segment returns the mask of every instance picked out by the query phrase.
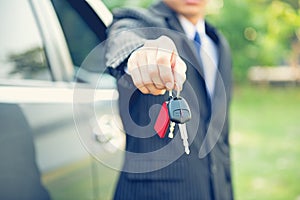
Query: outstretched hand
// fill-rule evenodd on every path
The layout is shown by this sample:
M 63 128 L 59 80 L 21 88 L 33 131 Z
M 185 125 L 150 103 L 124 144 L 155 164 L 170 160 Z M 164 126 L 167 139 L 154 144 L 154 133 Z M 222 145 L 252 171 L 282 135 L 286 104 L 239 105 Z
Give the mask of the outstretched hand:
M 187 67 L 183 60 L 178 56 L 176 47 L 174 43 L 170 38 L 165 36 L 162 36 L 154 40 L 147 40 L 144 44 L 144 46 L 138 49 L 132 53 L 128 60 L 128 71 L 131 76 L 135 86 L 143 93 L 146 94 L 160 95 L 164 94 L 168 90 L 176 89 L 180 91 L 182 88 L 182 86 L 186 79 L 186 73 Z

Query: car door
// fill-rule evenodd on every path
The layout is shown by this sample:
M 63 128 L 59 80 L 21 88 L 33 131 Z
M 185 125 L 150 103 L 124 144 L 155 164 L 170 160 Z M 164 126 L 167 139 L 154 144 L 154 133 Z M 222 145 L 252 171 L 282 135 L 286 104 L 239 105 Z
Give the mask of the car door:
M 0 40 L 0 104 L 6 108 L 12 105 L 19 107 L 29 128 L 35 152 L 33 156 L 41 176 L 42 185 L 47 189 L 52 199 L 111 199 L 116 178 L 118 173 L 94 159 L 92 148 L 101 146 L 100 151 L 110 160 L 114 151 L 107 145 L 114 137 L 118 137 L 118 148 L 123 148 L 123 137 L 113 132 L 115 124 L 111 123 L 111 119 L 118 118 L 114 113 L 116 106 L 117 94 L 114 88 L 114 79 L 105 75 L 101 76 L 102 84 L 96 87 L 92 80 L 99 80 L 99 72 L 93 73 L 80 68 L 81 64 L 91 51 L 105 38 L 104 29 L 111 19 L 110 13 L 100 1 L 34 0 L 14 0 L 0 2 L 1 24 L 2 28 Z M 75 92 L 81 95 L 92 94 L 98 98 L 88 99 L 74 96 Z M 7 112 L 9 116 L 19 114 L 15 112 Z M 107 125 L 106 131 L 96 131 Z M 16 127 L 20 126 L 18 120 L 13 122 Z M 1 131 L 9 132 L 9 130 L 4 126 Z M 20 181 L 26 177 L 19 177 Z M 90 108 L 93 112 L 87 112 Z

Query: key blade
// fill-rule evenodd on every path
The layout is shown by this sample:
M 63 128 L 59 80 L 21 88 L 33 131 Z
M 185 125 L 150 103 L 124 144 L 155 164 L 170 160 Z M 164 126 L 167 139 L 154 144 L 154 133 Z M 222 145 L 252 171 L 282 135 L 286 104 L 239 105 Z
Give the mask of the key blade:
M 182 123 L 182 128 L 184 132 L 183 134 L 184 134 L 186 139 L 185 140 L 186 145 L 185 146 L 185 150 L 186 154 L 189 154 L 190 152 L 188 140 L 188 137 L 187 130 L 185 122 L 183 125 Z
M 181 138 L 183 141 L 183 145 L 185 149 L 185 153 L 188 154 L 190 153 L 188 141 L 188 138 L 186 125 L 185 123 L 183 124 L 178 124 L 180 132 Z
M 180 131 L 181 139 L 184 140 L 185 138 L 184 132 L 184 128 L 183 124 L 178 124 L 179 129 Z

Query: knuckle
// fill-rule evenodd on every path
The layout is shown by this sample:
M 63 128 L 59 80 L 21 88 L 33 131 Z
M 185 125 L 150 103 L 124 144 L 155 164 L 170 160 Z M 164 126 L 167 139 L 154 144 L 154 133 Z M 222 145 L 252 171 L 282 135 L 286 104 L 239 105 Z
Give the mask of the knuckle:
M 164 89 L 166 87 L 161 83 L 155 83 L 155 87 L 160 90 Z
M 176 62 L 176 66 L 177 64 L 176 70 L 178 70 L 184 72 L 187 70 L 187 67 L 185 62 L 178 56 Z
M 157 77 L 159 75 L 158 70 L 156 67 L 157 66 L 149 65 L 148 70 L 149 76 L 152 77 Z
M 167 73 L 162 73 L 161 75 L 161 79 L 162 79 L 164 83 L 171 82 L 173 82 L 173 78 L 171 74 Z
M 163 35 L 158 38 L 158 39 L 164 42 L 170 43 L 174 43 L 172 39 L 169 37 L 165 35 Z
M 165 35 L 162 35 L 162 36 L 158 38 L 159 44 L 164 46 L 165 48 L 169 50 L 173 50 L 177 51 L 176 46 L 173 40 L 169 37 Z
M 164 89 L 165 87 L 161 80 L 159 76 L 154 76 L 153 78 L 152 76 L 152 80 L 154 85 L 156 89 Z
M 144 78 L 143 82 L 143 86 L 144 84 L 145 86 L 153 84 L 152 80 L 149 78 Z
M 170 63 L 169 59 L 165 56 L 161 56 L 157 58 L 157 64 L 160 65 L 165 66 L 165 67 L 170 65 Z

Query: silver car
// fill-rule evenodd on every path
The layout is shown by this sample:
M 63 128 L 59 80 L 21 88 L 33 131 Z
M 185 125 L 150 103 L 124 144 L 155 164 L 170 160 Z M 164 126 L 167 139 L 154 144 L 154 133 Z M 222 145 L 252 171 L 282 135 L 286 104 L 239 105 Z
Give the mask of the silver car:
M 115 89 L 115 79 L 104 73 L 105 67 L 98 62 L 94 49 L 105 40 L 105 30 L 112 20 L 112 15 L 102 2 L 97 0 L 7 0 L 0 2 L 0 19 L 1 23 L 0 48 L 0 182 L 0 199 L 111 199 L 118 174 L 116 165 L 121 165 L 122 156 L 120 153 L 124 147 L 124 137 L 118 115 L 116 102 L 118 95 Z M 104 55 L 100 50 L 99 59 Z

